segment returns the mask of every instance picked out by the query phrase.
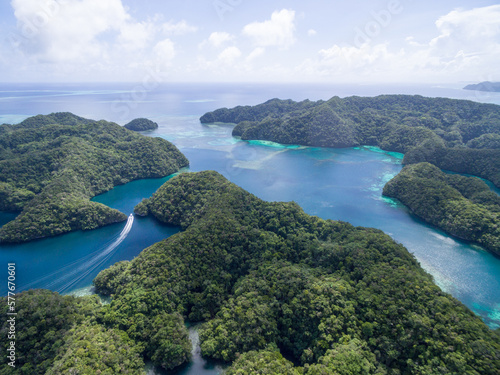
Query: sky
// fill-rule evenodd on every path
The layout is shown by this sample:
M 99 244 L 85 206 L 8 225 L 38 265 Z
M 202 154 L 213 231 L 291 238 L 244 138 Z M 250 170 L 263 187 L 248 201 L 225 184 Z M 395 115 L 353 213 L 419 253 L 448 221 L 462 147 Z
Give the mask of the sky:
M 0 82 L 299 82 L 352 83 L 448 83 L 500 81 L 500 1 L 478 0 L 383 0 L 152 0 L 3 0 L 0 5 Z

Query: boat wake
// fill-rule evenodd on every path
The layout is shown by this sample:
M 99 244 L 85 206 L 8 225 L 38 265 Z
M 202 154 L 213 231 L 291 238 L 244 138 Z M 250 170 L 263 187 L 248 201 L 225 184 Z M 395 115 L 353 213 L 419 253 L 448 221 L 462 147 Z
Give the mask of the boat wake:
M 63 267 L 52 273 L 23 286 L 22 289 L 25 290 L 32 288 L 35 284 L 37 288 L 49 289 L 61 293 L 67 292 L 74 286 L 84 279 L 113 256 L 118 246 L 125 240 L 132 228 L 134 220 L 133 214 L 130 214 L 124 228 L 118 236 L 96 251 L 85 256 Z

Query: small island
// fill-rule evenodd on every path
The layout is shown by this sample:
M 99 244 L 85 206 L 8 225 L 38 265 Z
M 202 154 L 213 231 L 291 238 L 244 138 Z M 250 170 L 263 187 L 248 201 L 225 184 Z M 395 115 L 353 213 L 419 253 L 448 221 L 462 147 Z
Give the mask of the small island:
M 127 215 L 90 199 L 119 185 L 136 179 L 165 177 L 188 165 L 188 161 L 174 145 L 163 139 L 147 137 L 127 130 L 115 123 L 85 119 L 69 113 L 56 113 L 45 116 L 41 115 L 31 117 L 16 125 L 0 125 L 0 210 L 20 213 L 17 218 L 0 228 L 0 242 L 21 242 L 53 236 L 76 230 L 88 230 L 128 219 Z
M 140 131 L 145 131 L 154 130 L 158 128 L 158 124 L 157 123 L 145 118 L 138 118 L 133 120 L 125 125 L 124 126 L 125 128 L 130 130 L 139 132 Z
M 492 82 L 487 81 L 476 84 L 470 84 L 464 87 L 463 89 L 468 90 L 483 91 L 488 92 L 500 92 L 500 82 Z

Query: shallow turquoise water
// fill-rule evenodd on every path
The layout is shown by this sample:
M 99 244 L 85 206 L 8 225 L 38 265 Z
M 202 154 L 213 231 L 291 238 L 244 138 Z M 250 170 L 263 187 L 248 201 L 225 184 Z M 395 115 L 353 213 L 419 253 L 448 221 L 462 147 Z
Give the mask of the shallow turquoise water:
M 20 121 L 30 115 L 60 111 L 70 111 L 81 116 L 98 119 L 103 118 L 123 124 L 136 117 L 148 117 L 159 124 L 159 129 L 144 134 L 169 139 L 189 158 L 191 171 L 216 170 L 238 185 L 265 200 L 296 201 L 310 214 L 324 218 L 348 221 L 355 225 L 380 228 L 404 245 L 433 276 L 440 287 L 453 295 L 478 314 L 493 328 L 500 327 L 500 259 L 476 246 L 457 240 L 411 216 L 405 207 L 390 199 L 381 196 L 383 185 L 401 170 L 401 154 L 387 152 L 371 147 L 343 149 L 324 149 L 255 141 L 245 142 L 231 136 L 232 125 L 201 125 L 198 118 L 205 112 L 218 108 L 246 104 L 257 104 L 273 97 L 300 99 L 327 99 L 334 95 L 372 95 L 382 93 L 405 93 L 473 99 L 472 94 L 451 88 L 411 87 L 395 87 L 261 86 L 211 85 L 163 86 L 148 95 L 147 103 L 128 102 L 122 98 L 136 85 L 96 88 L 88 85 L 83 87 L 62 86 L 53 88 L 49 95 L 34 88 L 28 93 L 25 87 L 13 87 L 10 93 L 0 93 L 0 122 Z M 125 225 L 121 223 L 89 232 L 79 232 L 21 245 L 0 245 L 0 265 L 16 261 L 19 287 L 44 287 L 67 292 L 89 285 L 97 272 L 120 260 L 133 258 L 144 248 L 177 232 L 177 228 L 164 226 L 149 218 L 135 218 L 131 230 L 125 238 L 101 264 L 102 254 L 117 240 Z M 137 181 L 118 187 L 95 199 L 129 214 L 140 200 L 151 195 L 166 179 Z M 197 356 L 191 365 L 179 370 L 180 374 L 214 374 L 220 371 Z M 11 214 L 0 213 L 0 226 L 15 217 Z M 500 104 L 500 94 L 487 96 L 488 101 Z M 116 112 L 116 102 L 123 109 Z

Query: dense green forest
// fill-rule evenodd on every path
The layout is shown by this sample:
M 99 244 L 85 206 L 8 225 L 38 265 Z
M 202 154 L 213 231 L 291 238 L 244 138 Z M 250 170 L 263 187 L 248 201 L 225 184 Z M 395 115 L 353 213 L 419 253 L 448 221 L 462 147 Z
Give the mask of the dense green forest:
M 273 99 L 256 106 L 241 106 L 231 109 L 224 108 L 208 113 L 201 117 L 201 123 L 221 122 L 238 124 L 233 131 L 234 135 L 246 140 L 252 139 L 273 141 L 286 144 L 296 144 L 325 147 L 349 147 L 363 145 L 377 146 L 385 150 L 408 153 L 404 163 L 430 162 L 446 170 L 476 175 L 492 181 L 496 186 L 500 187 L 500 106 L 461 100 L 402 95 L 384 95 L 376 97 L 348 97 L 343 99 L 334 97 L 327 101 L 312 102 L 307 100 L 301 102 Z
M 477 178 L 444 173 L 436 167 L 428 163 L 420 163 L 407 166 L 393 179 L 386 184 L 383 191 L 384 195 L 398 199 L 412 211 L 415 215 L 457 237 L 478 243 L 490 250 L 500 255 L 500 197 L 489 189 L 486 183 Z
M 100 374 L 104 375 L 121 374 L 144 375 L 144 363 L 139 346 L 129 338 L 126 332 L 105 327 L 97 322 L 102 306 L 97 296 L 80 297 L 64 296 L 45 290 L 32 290 L 16 295 L 16 336 L 14 340 L 16 349 L 16 367 L 7 366 L 4 354 L 4 362 L 0 368 L 0 375 L 14 374 L 35 375 Z M 9 328 L 5 318 L 0 329 L 3 353 L 7 352 L 10 343 L 7 339 Z M 6 298 L 1 298 L 0 310 L 2 316 L 7 317 L 8 307 Z
M 440 290 L 407 250 L 381 231 L 309 216 L 295 203 L 265 202 L 229 182 L 215 171 L 180 174 L 168 181 L 151 198 L 140 203 L 135 212 L 142 215 L 151 214 L 162 222 L 182 226 L 183 231 L 145 250 L 133 261 L 119 263 L 101 272 L 94 281 L 97 291 L 113 297 L 111 304 L 103 306 L 99 321 L 105 327 L 124 331 L 143 348 L 146 355 L 154 358 L 159 347 L 163 351 L 156 358 L 171 359 L 171 363 L 161 363 L 166 369 L 187 361 L 189 345 L 183 327 L 183 320 L 205 322 L 200 331 L 201 350 L 205 356 L 233 362 L 228 374 L 249 374 L 257 368 L 264 374 L 430 374 L 440 373 L 496 374 L 500 365 L 500 336 L 457 300 Z M 157 322 L 166 327 L 164 332 L 156 327 Z
M 107 191 L 118 185 L 137 179 L 161 177 L 171 174 L 188 165 L 188 161 L 174 145 L 162 139 L 146 137 L 109 122 L 88 120 L 69 113 L 56 113 L 46 116 L 41 115 L 29 118 L 17 125 L 0 125 L 0 210 L 21 212 L 17 218 L 0 229 L 0 241 L 18 242 L 56 235 L 78 229 L 88 230 L 126 219 L 127 215 L 99 203 L 90 201 L 92 197 Z

